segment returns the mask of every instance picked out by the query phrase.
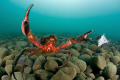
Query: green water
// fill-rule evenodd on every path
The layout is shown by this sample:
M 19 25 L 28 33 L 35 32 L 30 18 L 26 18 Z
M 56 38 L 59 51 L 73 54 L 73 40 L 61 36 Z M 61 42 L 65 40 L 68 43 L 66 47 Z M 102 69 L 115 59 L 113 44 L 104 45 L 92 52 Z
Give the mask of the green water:
M 104 34 L 110 39 L 120 39 L 120 0 L 7 0 L 0 0 L 0 34 L 7 34 L 17 32 L 22 34 L 21 27 L 21 23 L 27 9 L 30 5 L 34 3 L 35 4 L 32 8 L 29 15 L 30 27 L 30 28 L 34 34 L 35 32 L 44 33 L 55 33 L 53 34 L 60 33 L 67 33 L 72 34 L 76 33 L 79 34 L 84 33 L 90 30 L 94 30 L 93 31 L 90 35 L 96 36 L 100 34 L 100 35 Z

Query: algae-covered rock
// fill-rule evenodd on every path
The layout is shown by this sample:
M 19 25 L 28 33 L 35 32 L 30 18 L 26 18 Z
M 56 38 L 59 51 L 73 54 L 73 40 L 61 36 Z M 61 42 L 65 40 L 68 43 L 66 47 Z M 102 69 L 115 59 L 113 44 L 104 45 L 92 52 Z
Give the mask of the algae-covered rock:
M 111 62 L 116 65 L 120 62 L 120 57 L 118 56 L 113 56 L 110 58 L 110 62 Z
M 68 62 L 64 67 L 74 67 L 75 68 L 77 73 L 80 73 L 80 70 L 78 66 L 69 61 Z
M 77 57 L 79 57 L 80 53 L 76 50 L 72 48 L 70 49 L 71 51 L 71 55 Z
M 88 74 L 92 72 L 93 71 L 91 66 L 89 65 L 88 64 L 86 71 L 85 69 L 85 74 Z
M 93 51 L 95 52 L 96 50 L 97 52 L 98 46 L 94 44 L 91 44 L 91 46 L 90 44 L 88 48 Z
M 35 72 L 37 70 L 45 68 L 44 67 L 44 65 L 46 61 L 44 56 L 41 56 L 37 57 L 37 58 L 34 63 L 33 68 L 33 72 Z
M 4 59 L 0 59 L 0 67 L 4 67 L 5 65 L 5 60 Z
M 9 55 L 9 50 L 5 49 L 1 52 L 0 57 L 0 59 L 4 59 L 4 57 Z
M 105 80 L 104 77 L 100 76 L 99 77 L 94 80 Z
M 77 59 L 74 61 L 74 64 L 78 66 L 81 72 L 84 72 L 85 71 L 87 66 L 85 62 L 83 60 Z
M 111 79 L 112 78 L 116 75 L 117 69 L 115 65 L 109 65 L 104 69 L 103 74 L 103 76 L 107 79 Z
M 38 70 L 34 73 L 38 76 L 39 80 L 50 80 L 51 78 L 54 74 L 52 72 L 42 69 L 40 69 Z
M 11 76 L 12 70 L 12 65 L 7 65 L 5 68 L 5 70 L 9 76 Z
M 4 80 L 11 80 L 11 77 L 7 75 L 3 75 L 1 79 Z
M 32 74 L 23 73 L 23 77 L 22 78 L 22 73 L 20 72 L 14 72 L 15 76 L 17 80 L 23 80 L 24 77 L 24 80 L 36 80 Z M 16 80 L 15 79 L 12 74 L 12 80 Z
M 78 72 L 76 79 L 74 80 L 85 80 L 87 76 L 82 72 L 80 72 L 79 74 Z
M 77 43 L 73 45 L 73 48 L 77 50 L 78 51 L 82 50 L 81 49 L 80 43 Z
M 76 71 L 74 67 L 62 67 L 64 68 L 60 68 L 59 71 L 49 80 L 73 80 L 74 79 L 76 75 Z
M 80 59 L 86 62 L 87 64 L 89 62 L 90 58 L 90 56 L 86 54 L 81 54 L 83 55 L 79 56 L 79 60 Z
M 99 69 L 103 70 L 106 65 L 106 63 L 105 59 L 101 56 L 93 56 L 95 57 L 91 57 L 90 60 L 90 65 L 95 68 L 99 68 Z
M 6 66 L 11 65 L 12 65 L 13 61 L 14 60 L 7 60 L 6 62 Z
M 14 59 L 14 55 L 10 55 L 5 57 L 4 58 L 5 61 L 9 60 L 13 60 Z
M 82 55 L 83 54 L 86 54 L 90 56 L 91 56 L 95 53 L 87 48 L 85 48 L 81 50 Z
M 54 58 L 48 57 L 47 56 L 47 61 L 44 66 L 44 67 L 46 70 L 55 71 L 57 70 L 58 66 L 57 62 L 54 60 L 52 59 Z

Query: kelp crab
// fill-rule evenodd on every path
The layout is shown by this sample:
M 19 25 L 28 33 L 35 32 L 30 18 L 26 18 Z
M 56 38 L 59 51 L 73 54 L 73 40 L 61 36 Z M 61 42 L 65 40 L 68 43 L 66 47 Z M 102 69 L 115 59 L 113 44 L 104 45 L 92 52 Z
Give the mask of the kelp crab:
M 59 66 L 60 67 L 64 66 L 68 61 L 70 57 L 71 53 L 70 51 L 62 49 L 60 48 L 63 48 L 72 44 L 76 43 L 80 43 L 86 41 L 92 40 L 91 38 L 87 38 L 87 35 L 93 31 L 94 30 L 91 30 L 88 32 L 77 37 L 73 38 L 70 39 L 63 44 L 59 46 L 56 47 L 56 37 L 55 35 L 51 35 L 47 37 L 41 37 L 40 41 L 37 40 L 34 35 L 29 28 L 29 20 L 28 18 L 31 7 L 35 4 L 32 4 L 28 9 L 26 12 L 25 16 L 22 22 L 21 27 L 23 34 L 34 44 L 39 48 L 34 49 L 28 48 L 30 49 L 26 48 L 28 49 L 23 49 L 19 54 L 14 60 L 12 66 L 12 73 L 15 79 L 16 79 L 14 73 L 14 69 L 17 63 L 17 62 L 21 56 L 24 52 L 31 52 L 31 53 L 27 55 L 23 62 L 22 73 L 22 75 L 24 71 L 24 67 L 26 60 L 27 59 L 32 56 L 38 53 L 62 53 L 60 52 L 64 53 L 68 53 L 69 54 L 68 58 L 64 63 L 63 65 Z

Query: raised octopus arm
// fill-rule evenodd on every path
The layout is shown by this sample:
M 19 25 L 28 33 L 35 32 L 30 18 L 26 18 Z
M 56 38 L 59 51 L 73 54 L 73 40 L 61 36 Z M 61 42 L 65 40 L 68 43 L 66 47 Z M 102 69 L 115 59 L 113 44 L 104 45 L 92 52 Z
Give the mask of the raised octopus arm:
M 28 9 L 26 12 L 25 16 L 22 22 L 21 27 L 23 34 L 28 37 L 29 40 L 38 47 L 41 48 L 42 48 L 42 46 L 37 40 L 34 35 L 29 28 L 29 19 L 28 15 L 29 17 L 29 12 L 31 8 L 34 4 L 32 4 Z
M 70 45 L 74 43 L 80 43 L 86 41 L 93 40 L 91 38 L 87 38 L 87 35 L 93 31 L 94 30 L 92 30 L 88 32 L 79 36 L 78 37 L 69 39 L 68 41 L 61 45 L 55 48 L 58 49 L 63 48 Z

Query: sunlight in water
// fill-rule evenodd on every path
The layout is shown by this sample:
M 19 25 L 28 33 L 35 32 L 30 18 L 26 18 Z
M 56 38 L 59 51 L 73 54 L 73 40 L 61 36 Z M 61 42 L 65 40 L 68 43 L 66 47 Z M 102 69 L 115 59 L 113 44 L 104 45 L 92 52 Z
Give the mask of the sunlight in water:
M 29 5 L 34 4 L 36 5 L 33 7 L 32 11 L 34 11 L 38 13 L 50 16 L 58 17 L 67 18 L 72 18 L 91 17 L 95 16 L 93 17 L 97 16 L 110 15 L 114 13 L 116 13 L 120 11 L 119 5 L 120 1 L 107 0 L 103 1 L 105 0 L 94 1 L 96 0 L 89 0 L 91 1 L 87 0 L 34 0 L 36 1 L 30 0 L 11 0 L 12 3 L 16 4 L 16 5 L 26 9 L 26 7 L 27 9 Z

